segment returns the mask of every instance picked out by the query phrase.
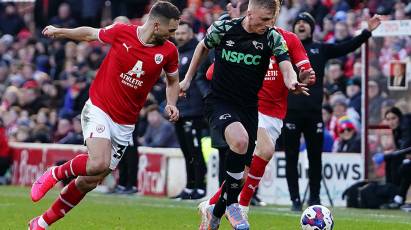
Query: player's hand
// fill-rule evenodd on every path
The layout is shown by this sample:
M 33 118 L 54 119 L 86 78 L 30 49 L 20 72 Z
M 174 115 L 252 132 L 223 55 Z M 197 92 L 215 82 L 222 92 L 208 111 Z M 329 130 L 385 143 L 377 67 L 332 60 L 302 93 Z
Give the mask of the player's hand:
M 292 88 L 289 89 L 292 93 L 297 94 L 303 94 L 307 96 L 311 95 L 307 92 L 310 90 L 306 87 L 308 85 L 306 84 L 297 82 L 293 84 Z
M 51 25 L 50 25 L 48 26 L 47 26 L 43 29 L 42 34 L 47 37 L 52 38 L 52 39 L 57 38 L 57 33 L 59 29 L 60 28 L 57 28 Z
M 169 118 L 169 121 L 172 122 L 176 122 L 179 118 L 179 111 L 176 106 L 170 105 L 166 105 L 165 108 L 165 110 Z
M 306 70 L 302 68 L 299 73 L 299 78 L 301 82 L 309 86 L 314 84 L 316 80 L 316 78 L 314 70 L 311 68 L 307 70 Z
M 375 30 L 381 23 L 382 17 L 381 15 L 376 15 L 378 14 L 375 15 L 371 18 L 368 20 L 368 30 L 371 31 Z
M 191 83 L 191 80 L 190 82 L 186 76 L 184 79 L 184 80 L 179 83 L 180 91 L 179 95 L 180 97 L 184 97 L 186 96 L 186 92 L 188 89 Z

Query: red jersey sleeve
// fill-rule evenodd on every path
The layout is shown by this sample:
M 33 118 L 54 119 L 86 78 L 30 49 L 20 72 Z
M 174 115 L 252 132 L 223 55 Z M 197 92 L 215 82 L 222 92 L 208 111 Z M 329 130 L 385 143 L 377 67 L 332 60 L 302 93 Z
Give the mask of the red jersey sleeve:
M 98 33 L 98 37 L 99 41 L 103 43 L 112 44 L 114 41 L 117 34 L 122 31 L 129 27 L 129 25 L 121 23 L 116 23 L 100 29 Z
M 166 62 L 164 66 L 164 70 L 168 76 L 177 76 L 178 70 L 178 53 L 177 49 L 174 45 L 170 45 L 172 50 L 168 56 L 167 54 L 166 61 Z
M 303 67 L 303 69 L 307 70 L 311 68 L 311 65 L 309 60 L 305 49 L 298 37 L 293 33 L 289 32 L 291 33 L 287 33 L 287 37 L 286 41 L 290 51 L 290 57 L 292 62 L 300 71 Z

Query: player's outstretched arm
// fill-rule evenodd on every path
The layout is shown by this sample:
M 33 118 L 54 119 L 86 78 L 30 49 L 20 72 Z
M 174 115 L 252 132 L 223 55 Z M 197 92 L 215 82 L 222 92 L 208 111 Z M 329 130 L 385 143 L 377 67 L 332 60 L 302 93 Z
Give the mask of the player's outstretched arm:
M 79 41 L 94 41 L 98 39 L 98 29 L 90 27 L 79 27 L 71 29 L 63 28 L 58 28 L 51 25 L 50 25 L 48 26 L 47 26 L 43 29 L 42 34 L 53 39 L 62 38 L 64 38 Z
M 306 95 L 310 95 L 308 93 L 308 88 L 306 88 L 306 84 L 299 83 L 297 79 L 297 75 L 294 70 L 292 66 L 290 61 L 286 60 L 281 62 L 280 61 L 279 65 L 281 72 L 284 78 L 284 82 L 287 88 L 291 91 L 297 94 L 302 93 Z
M 195 75 L 198 68 L 200 64 L 204 61 L 207 56 L 209 52 L 209 49 L 205 46 L 204 41 L 205 40 L 201 40 L 198 44 L 196 48 L 188 70 L 183 81 L 180 82 L 180 87 L 181 91 L 185 92 L 189 87 L 192 80 Z
M 177 121 L 179 118 L 179 111 L 176 106 L 177 101 L 180 90 L 178 72 L 176 77 L 174 74 L 173 76 L 167 75 L 166 78 L 166 84 L 167 82 L 166 91 L 166 96 L 167 104 L 165 108 L 165 110 L 168 116 L 170 121 L 173 122 Z

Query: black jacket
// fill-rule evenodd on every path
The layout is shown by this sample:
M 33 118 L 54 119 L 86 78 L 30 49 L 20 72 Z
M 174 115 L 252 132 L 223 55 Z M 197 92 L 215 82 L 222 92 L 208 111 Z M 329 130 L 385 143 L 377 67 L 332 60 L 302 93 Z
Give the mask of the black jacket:
M 401 117 L 399 126 L 395 129 L 393 131 L 394 139 L 397 150 L 400 150 L 409 147 L 411 147 L 411 114 L 406 114 L 408 115 L 404 115 Z
M 202 96 L 198 87 L 196 83 L 196 77 L 194 77 L 192 82 L 189 88 L 186 93 L 186 97 L 179 98 L 178 103 L 177 101 L 177 106 L 180 112 L 180 117 L 182 118 L 195 117 L 202 116 L 203 109 L 203 105 Z M 179 54 L 179 73 L 180 81 L 183 80 L 188 69 L 196 47 L 199 42 L 194 38 L 186 44 L 178 48 Z
M 348 140 L 341 140 L 338 144 L 337 152 L 356 153 L 360 153 L 361 151 L 361 142 L 360 135 L 356 134 L 350 139 Z
M 364 43 L 371 36 L 371 32 L 367 30 L 363 30 L 361 34 L 348 41 L 337 44 L 332 44 L 313 42 L 311 38 L 303 41 L 302 42 L 307 53 L 312 67 L 316 74 L 316 83 L 312 86 L 310 86 L 310 96 L 289 94 L 288 99 L 288 111 L 298 111 L 305 110 L 317 112 L 321 115 L 323 92 L 323 82 L 325 65 L 328 60 L 342 56 L 354 51 Z

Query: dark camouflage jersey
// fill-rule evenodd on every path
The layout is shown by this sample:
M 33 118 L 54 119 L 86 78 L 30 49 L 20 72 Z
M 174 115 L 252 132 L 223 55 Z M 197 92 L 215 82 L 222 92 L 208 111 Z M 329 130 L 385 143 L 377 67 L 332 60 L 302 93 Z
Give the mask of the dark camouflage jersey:
M 262 85 L 265 74 L 269 66 L 270 58 L 273 54 L 278 62 L 289 60 L 288 49 L 284 40 L 278 32 L 270 28 L 262 35 L 246 32 L 241 23 L 245 17 L 229 20 L 216 21 L 208 30 L 204 40 L 206 47 L 215 49 L 215 64 L 211 89 L 210 96 L 222 99 L 227 102 L 240 106 L 251 107 L 257 106 L 258 92 Z

